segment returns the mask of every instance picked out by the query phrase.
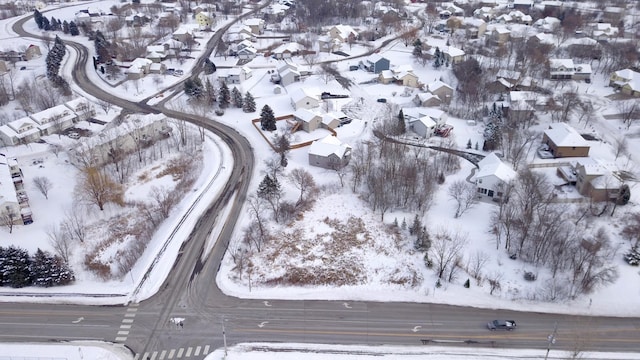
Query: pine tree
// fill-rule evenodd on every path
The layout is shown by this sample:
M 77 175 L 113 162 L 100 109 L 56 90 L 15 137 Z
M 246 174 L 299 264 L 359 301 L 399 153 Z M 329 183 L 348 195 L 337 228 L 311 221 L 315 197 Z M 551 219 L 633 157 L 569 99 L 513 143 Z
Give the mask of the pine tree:
M 110 60 L 111 60 L 111 56 L 109 50 L 110 44 L 105 38 L 103 34 L 98 30 L 95 34 L 95 38 L 94 42 L 97 56 L 98 63 L 105 63 Z
M 467 279 L 464 284 L 465 289 L 466 288 L 470 288 L 470 279 Z
M 246 113 L 255 112 L 256 110 L 256 105 L 255 100 L 253 96 L 249 91 L 245 95 L 243 103 L 243 111 Z
M 224 109 L 228 107 L 230 103 L 231 99 L 231 97 L 229 89 L 226 83 L 227 82 L 222 81 L 221 84 L 218 94 L 218 101 L 220 108 Z
M 47 55 L 46 62 L 46 74 L 49 80 L 53 82 L 54 86 L 58 87 L 62 87 L 65 81 L 58 74 L 60 65 L 66 53 L 66 49 L 64 44 L 62 40 L 57 36 L 56 37 L 53 46 Z
M 234 106 L 238 108 L 243 108 L 243 98 L 242 93 L 236 88 L 238 87 L 234 87 L 232 90 L 231 95 L 233 102 Z
M 441 57 L 441 52 L 438 46 L 436 49 L 434 55 L 434 66 L 437 70 L 442 64 Z
M 59 30 L 58 25 L 58 21 L 52 15 L 50 22 L 50 29 L 51 31 L 55 31 Z
M 399 135 L 404 134 L 406 131 L 406 127 L 404 114 L 402 109 L 401 109 L 398 115 L 398 119 L 397 130 Z
M 417 235 L 421 228 L 422 228 L 422 224 L 420 219 L 418 215 L 416 214 L 414 218 L 413 222 L 409 229 L 409 233 L 412 235 Z
M 52 266 L 51 262 L 52 256 L 46 252 L 38 248 L 34 256 L 30 267 L 30 271 L 33 279 L 33 285 L 38 286 L 49 287 L 53 285 L 53 280 L 51 274 Z
M 204 63 L 204 71 L 205 75 L 208 75 L 213 73 L 217 70 L 215 65 L 211 60 L 207 58 Z
M 30 265 L 30 259 L 27 251 L 13 246 L 11 246 L 5 250 L 5 255 L 4 260 L 0 265 L 0 271 L 3 277 L 3 285 L 7 285 L 15 288 L 19 288 L 31 285 L 31 278 L 29 269 Z
M 415 58 L 419 58 L 418 59 L 422 57 L 422 45 L 414 45 L 414 48 L 412 54 Z
M 190 97 L 197 99 L 200 99 L 203 95 L 203 91 L 202 84 L 199 78 L 192 79 L 190 78 L 185 81 L 184 86 L 184 90 L 186 94 Z
M 42 19 L 42 30 L 48 31 L 52 29 L 51 28 L 50 24 L 49 19 L 43 16 Z
M 72 20 L 69 24 L 69 31 L 70 35 L 75 36 L 79 35 L 79 33 L 80 33 L 76 23 L 73 21 Z
M 273 178 L 267 174 L 261 182 L 258 187 L 257 195 L 261 198 L 266 200 L 270 200 L 277 196 L 281 195 L 281 186 L 277 179 Z
M 472 144 L 471 139 L 469 139 L 466 145 L 466 149 L 470 149 L 472 148 Z
M 216 99 L 216 92 L 214 87 L 209 78 L 207 78 L 205 84 L 205 88 L 204 93 L 205 91 L 206 102 L 208 105 L 212 105 L 215 103 Z
M 62 30 L 64 34 L 69 34 L 70 30 L 69 27 L 69 23 L 65 20 L 62 24 Z
M 273 111 L 268 105 L 264 105 L 264 106 L 261 111 L 260 117 L 261 127 L 263 131 L 272 131 L 276 130 L 276 124 L 275 117 Z
M 44 26 L 43 19 L 43 15 L 36 9 L 34 12 L 33 17 L 34 15 L 34 19 L 39 29 L 43 30 Z
M 55 255 L 51 260 L 51 272 L 52 278 L 54 285 L 66 285 L 70 283 L 75 280 L 74 274 L 71 268 L 59 256 Z

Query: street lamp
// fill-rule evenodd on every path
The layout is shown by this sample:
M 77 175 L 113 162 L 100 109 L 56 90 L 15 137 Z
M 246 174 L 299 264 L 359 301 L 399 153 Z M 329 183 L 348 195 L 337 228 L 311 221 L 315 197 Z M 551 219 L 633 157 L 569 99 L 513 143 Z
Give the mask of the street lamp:
M 547 360 L 550 350 L 552 344 L 555 344 L 556 340 L 557 330 L 557 321 L 554 325 L 554 329 L 552 333 L 548 336 L 548 344 L 546 354 L 544 359 Z

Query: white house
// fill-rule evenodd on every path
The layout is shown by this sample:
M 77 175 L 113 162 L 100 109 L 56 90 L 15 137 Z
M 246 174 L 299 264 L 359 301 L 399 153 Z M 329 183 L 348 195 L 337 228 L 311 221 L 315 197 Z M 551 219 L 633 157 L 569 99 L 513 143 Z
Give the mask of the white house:
M 508 200 L 504 198 L 504 193 L 509 182 L 516 178 L 516 172 L 509 166 L 503 163 L 495 153 L 491 153 L 479 162 L 478 163 L 479 170 L 474 177 L 477 188 L 477 192 L 478 198 L 484 198 L 496 201 Z
M 304 88 L 300 88 L 291 94 L 291 103 L 295 110 L 302 108 L 307 109 L 318 107 L 320 101 L 317 95 L 313 93 L 308 89 Z
M 412 118 L 409 123 L 409 126 L 412 131 L 418 135 L 424 138 L 428 138 L 432 136 L 435 129 L 437 125 L 435 121 L 428 116 L 425 115 L 418 118 Z

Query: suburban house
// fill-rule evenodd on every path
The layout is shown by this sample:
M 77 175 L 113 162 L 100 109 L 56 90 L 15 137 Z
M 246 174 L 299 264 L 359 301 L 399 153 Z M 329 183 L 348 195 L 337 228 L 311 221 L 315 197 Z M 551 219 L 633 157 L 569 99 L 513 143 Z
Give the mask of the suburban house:
M 155 63 L 158 63 L 166 59 L 167 55 L 167 51 L 169 50 L 169 44 L 163 45 L 150 45 L 146 47 L 146 58 L 150 60 Z
M 180 26 L 177 30 L 173 32 L 172 37 L 173 40 L 179 41 L 183 43 L 187 42 L 189 39 L 193 39 L 195 36 L 191 27 L 185 26 Z
M 86 120 L 95 115 L 95 108 L 84 98 L 80 97 L 61 105 L 56 106 L 17 120 L 12 121 L 7 124 L 0 126 L 0 144 L 5 145 L 15 145 L 24 144 L 37 141 L 43 136 L 64 130 L 71 127 L 79 121 Z
M 583 80 L 589 83 L 591 82 L 592 69 L 590 64 L 576 64 L 574 73 L 572 77 L 572 79 L 578 81 Z
M 150 143 L 159 139 L 166 137 L 170 134 L 171 129 L 168 125 L 166 117 L 161 114 L 151 114 L 146 116 L 136 115 L 131 115 L 126 117 L 122 123 L 111 123 L 96 135 L 86 138 L 82 142 L 78 142 L 76 147 L 69 151 L 69 158 L 71 163 L 78 166 L 98 166 L 107 163 L 112 160 L 110 155 L 115 150 L 126 152 L 131 152 L 135 150 L 137 146 L 146 146 Z
M 614 27 L 609 23 L 594 23 L 589 25 L 590 33 L 592 37 L 596 40 L 601 41 L 607 41 L 612 39 L 618 37 L 619 29 L 618 27 Z
M 431 107 L 429 108 L 421 108 L 418 110 L 419 114 L 419 117 L 426 116 L 428 116 L 438 124 L 436 125 L 441 125 L 445 124 L 448 118 L 448 116 L 446 112 L 436 108 Z
M 419 83 L 418 80 L 418 76 L 414 74 L 412 68 L 409 66 L 401 66 L 396 69 L 392 70 L 385 70 L 381 71 L 378 77 L 378 81 L 383 84 L 388 84 L 393 83 L 404 86 L 413 87 L 418 87 Z
M 511 33 L 511 31 L 505 27 L 500 26 L 493 29 L 490 34 L 490 39 L 492 43 L 498 45 L 502 45 L 506 44 L 509 40 Z
M 558 80 L 568 79 L 572 79 L 575 73 L 575 67 L 574 63 L 572 59 L 549 59 L 549 68 L 550 78 Z
M 462 19 L 462 25 L 465 30 L 465 33 L 468 39 L 475 39 L 482 38 L 485 33 L 487 28 L 487 24 L 482 18 L 472 17 L 466 17 Z
M 548 16 L 546 17 L 538 20 L 534 22 L 533 26 L 538 28 L 541 31 L 547 33 L 552 33 L 557 31 L 560 26 L 561 22 L 562 21 L 555 17 L 550 17 Z
M 341 48 L 342 43 L 340 40 L 332 38 L 328 35 L 324 35 L 317 38 L 318 48 L 320 52 L 327 52 L 329 53 L 337 51 Z
M 414 102 L 417 106 L 428 107 L 436 107 L 442 104 L 442 101 L 438 95 L 436 95 L 426 92 L 428 93 L 420 93 L 415 96 L 413 100 Z
M 328 34 L 330 38 L 338 40 L 343 43 L 347 43 L 355 40 L 359 36 L 358 32 L 354 30 L 351 26 L 345 25 L 335 25 L 329 30 Z
M 319 96 L 313 93 L 308 89 L 304 88 L 300 88 L 291 93 L 291 103 L 295 110 L 302 109 L 309 109 L 318 107 L 320 101 Z
M 352 148 L 347 144 L 340 141 L 336 136 L 329 135 L 322 139 L 314 141 L 310 146 L 308 151 L 309 161 L 309 165 L 336 170 L 342 168 L 350 162 Z
M 477 194 L 478 198 L 490 199 L 497 202 L 505 201 L 509 200 L 503 196 L 510 182 L 516 178 L 516 172 L 509 166 L 502 162 L 500 158 L 495 153 L 491 153 L 478 162 L 478 171 L 474 177 L 477 189 Z
M 572 157 L 588 157 L 590 147 L 587 141 L 572 127 L 565 123 L 552 123 L 547 130 L 544 131 L 543 136 L 542 143 L 555 158 Z
M 389 60 L 376 53 L 370 55 L 365 59 L 360 62 L 360 67 L 370 72 L 378 74 L 384 70 L 389 70 L 390 66 Z
M 311 132 L 321 127 L 322 121 L 322 116 L 314 111 L 304 108 L 300 108 L 295 111 L 293 115 L 296 122 L 299 123 L 298 129 L 301 129 L 307 132 Z
M 408 124 L 410 129 L 419 136 L 424 138 L 428 138 L 432 136 L 437 125 L 435 121 L 428 116 L 426 115 L 417 118 L 410 117 Z
M 629 69 L 624 69 L 613 72 L 610 77 L 609 86 L 620 89 L 622 93 L 632 96 L 636 97 L 640 96 L 640 73 Z
M 125 16 L 125 25 L 131 27 L 140 27 L 150 22 L 151 20 L 148 16 L 142 13 L 135 13 L 137 14 L 129 15 Z
M 439 80 L 435 81 L 427 85 L 427 91 L 430 93 L 438 96 L 443 103 L 449 104 L 453 96 L 454 89 L 447 84 Z
M 221 81 L 223 81 L 228 84 L 239 84 L 244 81 L 252 77 L 252 70 L 246 66 L 240 67 L 234 67 L 227 70 L 226 72 L 222 71 L 219 73 L 218 78 Z
M 140 79 L 146 76 L 150 71 L 150 67 L 153 61 L 145 58 L 136 58 L 131 64 L 128 69 L 124 70 L 127 75 L 127 79 L 131 80 L 135 80 Z
M 32 223 L 32 214 L 29 206 L 27 194 L 23 184 L 22 173 L 15 158 L 9 158 L 3 154 L 0 154 L 0 217 L 4 221 L 10 221 L 15 225 L 24 225 Z
M 574 167 L 574 171 L 576 180 L 575 184 L 576 188 L 581 195 L 588 197 L 595 201 L 602 201 L 615 200 L 623 183 L 619 177 L 607 166 L 595 159 L 589 158 L 578 160 Z
M 253 59 L 255 58 L 257 54 L 257 50 L 255 48 L 251 47 L 245 47 L 241 49 L 239 49 L 236 53 L 237 57 L 240 59 Z
M 299 54 L 299 52 L 304 49 L 300 44 L 293 42 L 289 42 L 281 45 L 276 48 L 277 49 L 272 50 L 272 56 L 276 59 L 288 59 Z
M 195 19 L 198 25 L 201 30 L 210 30 L 215 24 L 215 15 L 209 12 L 205 11 L 200 11 L 195 15 Z
M 464 51 L 461 49 L 456 48 L 451 46 L 447 46 L 442 50 L 445 60 L 452 64 L 456 64 L 461 62 L 465 60 L 466 55 Z
M 290 84 L 295 82 L 300 81 L 300 73 L 297 69 L 297 67 L 285 67 L 283 70 L 278 73 L 279 84 L 283 86 L 286 86 Z
M 27 48 L 24 53 L 24 57 L 26 61 L 28 61 L 38 57 L 42 56 L 41 51 L 39 46 L 32 44 L 27 47 Z
M 262 19 L 255 18 L 251 18 L 244 21 L 244 25 L 248 26 L 251 30 L 252 34 L 257 35 L 264 33 L 265 21 Z

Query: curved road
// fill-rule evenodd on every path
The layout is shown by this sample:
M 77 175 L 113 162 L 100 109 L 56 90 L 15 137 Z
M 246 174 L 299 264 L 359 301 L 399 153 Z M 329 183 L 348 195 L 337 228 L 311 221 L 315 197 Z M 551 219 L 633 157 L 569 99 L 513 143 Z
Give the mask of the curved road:
M 4 303 L 0 312 L 0 341 L 29 341 L 102 340 L 123 343 L 141 358 L 145 355 L 155 359 L 182 358 L 203 358 L 205 353 L 223 345 L 223 328 L 228 344 L 253 341 L 332 343 L 349 344 L 445 344 L 540 349 L 542 357 L 548 345 L 547 337 L 558 323 L 557 341 L 552 348 L 612 351 L 640 351 L 640 320 L 636 318 L 590 317 L 521 312 L 430 304 L 347 301 L 299 301 L 238 299 L 224 295 L 215 283 L 215 277 L 245 199 L 253 170 L 254 159 L 250 144 L 234 129 L 206 118 L 181 113 L 161 107 L 151 107 L 144 102 L 132 103 L 109 94 L 90 83 L 84 71 L 88 57 L 86 49 L 78 44 L 67 41 L 79 53 L 73 80 L 86 91 L 96 97 L 113 103 L 131 112 L 161 112 L 170 117 L 181 119 L 206 128 L 220 136 L 232 151 L 235 161 L 233 171 L 222 197 L 213 202 L 202 216 L 181 250 L 181 254 L 160 291 L 148 300 L 125 307 L 111 306 L 47 305 Z M 519 322 L 519 330 L 507 333 L 488 332 L 485 327 L 487 320 L 495 318 L 513 318 Z M 207 260 L 199 257 L 215 223 L 225 223 Z M 217 218 L 228 205 L 231 210 L 227 219 Z M 31 36 L 21 30 L 25 20 L 15 26 L 15 31 L 24 36 Z M 208 43 L 209 54 L 220 35 Z M 183 326 L 176 325 L 171 319 L 183 319 Z

